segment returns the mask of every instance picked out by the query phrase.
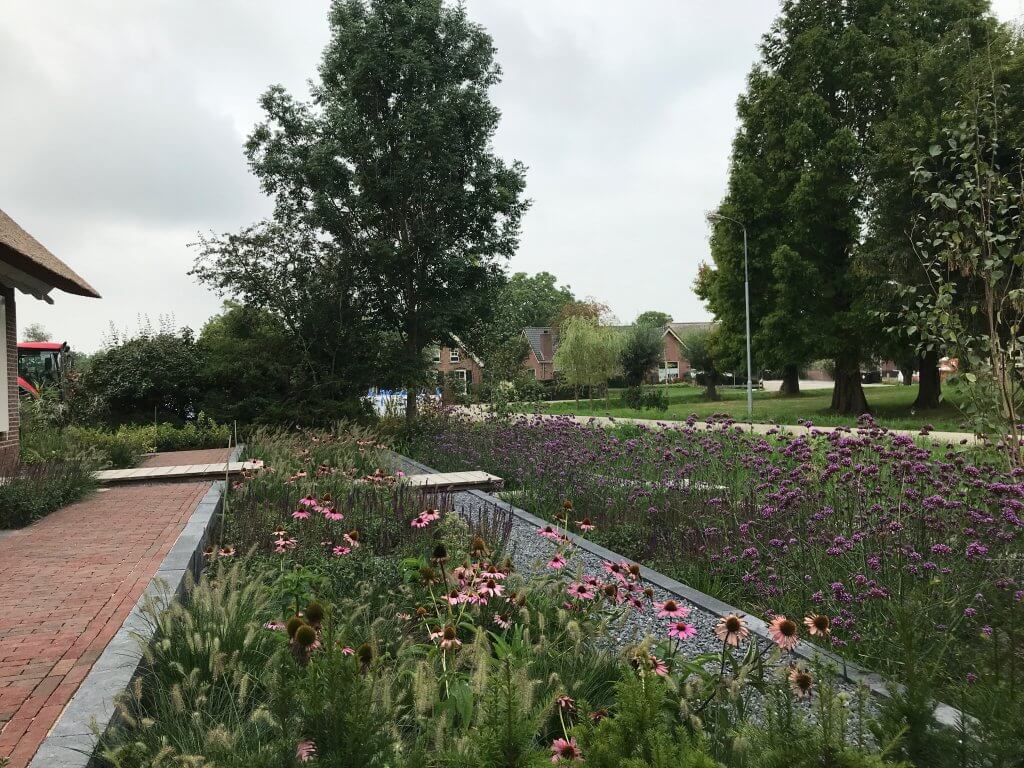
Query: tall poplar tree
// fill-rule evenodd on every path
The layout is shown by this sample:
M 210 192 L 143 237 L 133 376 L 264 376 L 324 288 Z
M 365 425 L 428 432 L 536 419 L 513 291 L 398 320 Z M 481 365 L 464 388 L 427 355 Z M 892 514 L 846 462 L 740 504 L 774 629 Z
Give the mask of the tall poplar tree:
M 755 355 L 758 363 L 785 371 L 786 389 L 792 391 L 799 367 L 814 358 L 827 357 L 835 361 L 836 379 L 831 408 L 839 413 L 860 413 L 869 409 L 860 381 L 860 364 L 883 347 L 884 333 L 878 310 L 887 297 L 884 283 L 862 258 L 867 222 L 877 201 L 878 177 L 888 171 L 878 162 L 880 129 L 896 112 L 918 57 L 967 23 L 984 24 L 988 0 L 787 0 L 771 31 L 762 40 L 760 56 L 737 107 L 741 125 L 734 142 L 729 184 L 720 212 L 746 223 L 750 236 L 751 313 Z M 722 346 L 738 357 L 744 317 L 742 231 L 723 220 L 715 225 L 711 241 L 715 267 L 700 274 L 697 288 L 719 320 Z M 903 195 L 913 197 L 905 182 Z

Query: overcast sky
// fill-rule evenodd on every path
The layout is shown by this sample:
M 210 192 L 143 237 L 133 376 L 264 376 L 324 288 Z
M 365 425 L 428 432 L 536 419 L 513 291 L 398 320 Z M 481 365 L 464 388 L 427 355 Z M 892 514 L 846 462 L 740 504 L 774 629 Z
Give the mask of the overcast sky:
M 99 347 L 110 326 L 135 331 L 140 317 L 173 316 L 177 324 L 199 328 L 221 302 L 187 275 L 195 253 L 187 247 L 199 231 L 233 231 L 268 214 L 270 207 L 247 170 L 241 144 L 260 115 L 256 98 L 273 82 L 304 95 L 327 38 L 327 0 L 108 0 L 36 2 L 0 0 L 0 170 L 0 207 L 93 284 L 104 297 L 97 302 L 56 292 L 53 307 L 24 296 L 18 302 L 19 327 L 41 321 L 54 336 L 88 352 Z M 735 126 L 734 102 L 779 4 L 774 0 L 557 0 L 468 0 L 469 14 L 489 28 L 505 77 L 492 96 L 504 114 L 495 144 L 501 156 L 528 164 L 527 191 L 534 204 L 524 221 L 521 248 L 509 265 L 512 271 L 551 271 L 579 295 L 606 300 L 623 323 L 648 308 L 669 312 L 677 320 L 702 320 L 707 314 L 690 289 L 698 264 L 709 257 L 704 212 L 716 206 L 724 191 L 729 149 Z M 1023 0 L 995 0 L 993 7 L 1003 19 L 1021 14 Z

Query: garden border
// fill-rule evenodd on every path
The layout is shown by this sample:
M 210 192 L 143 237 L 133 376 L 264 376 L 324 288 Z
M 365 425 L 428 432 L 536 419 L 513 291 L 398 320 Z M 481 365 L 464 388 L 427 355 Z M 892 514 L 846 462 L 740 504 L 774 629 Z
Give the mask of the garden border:
M 167 604 L 184 593 L 187 573 L 197 577 L 203 566 L 203 553 L 222 510 L 226 482 L 218 479 L 194 509 L 174 544 L 160 565 L 146 589 L 93 666 L 39 747 L 28 768 L 88 768 L 92 763 L 99 738 L 115 721 L 115 698 L 127 689 L 136 675 L 143 656 L 143 645 L 151 640 L 154 629 L 147 621 L 141 609 L 152 600 Z M 236 461 L 244 448 L 244 443 L 232 448 L 229 461 Z
M 744 615 L 749 631 L 768 642 L 772 642 L 767 623 L 761 619 L 632 560 L 592 542 L 570 531 L 565 531 L 573 544 L 602 559 L 612 562 L 625 562 L 638 565 L 643 579 L 671 593 L 678 595 L 704 611 L 720 617 L 733 613 Z M 821 647 L 801 640 L 792 653 L 805 661 L 821 660 L 835 666 L 840 676 L 851 683 L 865 685 L 876 697 L 891 698 L 889 687 L 882 676 Z M 487 503 L 507 508 L 518 518 L 541 529 L 549 522 L 492 495 L 478 490 L 463 491 Z M 975 723 L 974 718 L 951 706 L 940 702 L 935 707 L 934 714 L 937 722 L 946 728 L 959 729 L 966 723 Z M 395 451 L 390 451 L 393 455 L 424 473 L 438 473 L 432 468 Z M 898 684 L 898 690 L 903 690 L 903 686 Z

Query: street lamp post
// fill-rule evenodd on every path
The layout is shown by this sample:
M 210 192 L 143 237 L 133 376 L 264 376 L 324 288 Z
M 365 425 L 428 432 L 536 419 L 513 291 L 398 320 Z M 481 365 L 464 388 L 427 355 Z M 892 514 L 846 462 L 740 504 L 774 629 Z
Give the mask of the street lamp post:
M 708 220 L 725 220 L 740 226 L 743 232 L 745 308 L 746 336 L 747 391 L 747 411 L 748 421 L 752 423 L 752 366 L 750 320 L 749 272 L 748 263 L 748 245 L 747 228 L 742 222 L 736 219 L 716 212 L 708 213 Z

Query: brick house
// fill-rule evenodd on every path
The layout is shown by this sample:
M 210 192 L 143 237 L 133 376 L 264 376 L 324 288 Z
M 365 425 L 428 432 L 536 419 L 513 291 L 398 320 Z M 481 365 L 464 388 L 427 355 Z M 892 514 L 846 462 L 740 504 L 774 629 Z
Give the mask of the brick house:
M 4 343 L 0 344 L 0 466 L 8 465 L 17 458 L 19 447 L 19 408 L 16 297 L 15 290 L 48 303 L 53 303 L 50 292 L 57 289 L 76 295 L 99 298 L 99 294 L 85 281 L 12 220 L 4 211 L 0 209 L 0 327 L 3 331 Z
M 439 347 L 433 351 L 432 368 L 438 375 L 455 381 L 457 387 L 461 381 L 463 390 L 468 385 L 481 383 L 483 378 L 484 363 L 457 337 L 453 335 L 450 345 Z
M 664 326 L 662 334 L 663 351 L 662 360 L 657 369 L 652 369 L 648 378 L 651 383 L 659 382 L 674 381 L 686 376 L 691 368 L 686 352 L 685 338 L 688 333 L 699 330 L 709 330 L 715 325 L 711 322 L 673 322 Z M 557 329 L 550 327 L 527 327 L 523 332 L 529 347 L 527 355 L 523 362 L 524 369 L 538 381 L 551 381 L 555 376 L 554 354 L 558 345 L 558 336 Z M 620 329 L 625 331 L 629 326 L 624 326 Z

